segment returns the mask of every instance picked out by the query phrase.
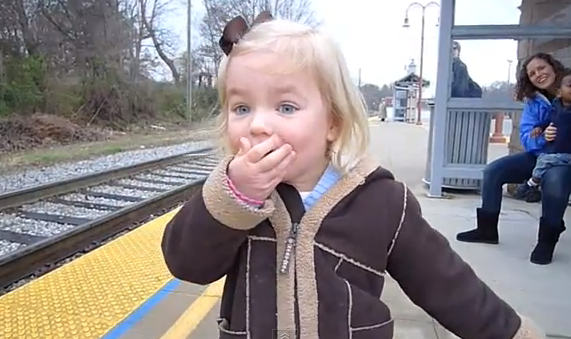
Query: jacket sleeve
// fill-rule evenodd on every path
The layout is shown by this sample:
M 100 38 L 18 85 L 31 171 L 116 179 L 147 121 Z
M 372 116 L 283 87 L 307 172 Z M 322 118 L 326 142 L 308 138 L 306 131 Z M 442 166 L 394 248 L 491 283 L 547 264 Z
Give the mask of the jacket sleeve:
M 520 140 L 522 145 L 527 152 L 532 152 L 540 150 L 546 145 L 547 141 L 546 141 L 543 133 L 538 137 L 534 139 L 531 135 L 531 131 L 537 126 L 543 123 L 540 119 L 540 115 L 532 101 L 526 101 L 520 123 Z
M 469 83 L 467 69 L 466 65 L 460 60 L 457 58 L 453 60 L 452 69 L 452 80 L 450 90 L 450 97 L 455 98 L 466 97 L 469 90 Z
M 450 246 L 446 238 L 428 224 L 422 216 L 419 203 L 409 190 L 405 189 L 406 194 L 402 221 L 395 235 L 393 246 L 390 250 L 387 270 L 413 302 L 420 307 L 447 329 L 459 337 L 466 339 L 534 339 L 543 338 L 542 334 L 533 325 L 529 320 L 522 318 L 505 302 L 499 297 L 483 282 L 478 278 L 472 269 Z
M 194 195 L 182 208 L 167 225 L 162 240 L 162 250 L 167 267 L 175 277 L 185 281 L 200 284 L 209 284 L 223 277 L 234 264 L 240 248 L 247 238 L 249 231 L 271 215 L 274 209 L 274 201 L 268 198 L 260 209 L 237 201 L 226 181 L 226 171 L 230 158 L 221 162 L 213 171 L 205 182 L 200 194 Z

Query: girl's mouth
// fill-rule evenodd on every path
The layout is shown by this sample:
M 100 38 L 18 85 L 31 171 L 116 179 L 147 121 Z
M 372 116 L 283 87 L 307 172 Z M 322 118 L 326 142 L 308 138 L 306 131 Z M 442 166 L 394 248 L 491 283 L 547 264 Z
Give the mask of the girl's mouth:
M 538 83 L 542 84 L 547 78 L 547 76 L 545 75 L 543 75 L 539 77 L 538 82 Z

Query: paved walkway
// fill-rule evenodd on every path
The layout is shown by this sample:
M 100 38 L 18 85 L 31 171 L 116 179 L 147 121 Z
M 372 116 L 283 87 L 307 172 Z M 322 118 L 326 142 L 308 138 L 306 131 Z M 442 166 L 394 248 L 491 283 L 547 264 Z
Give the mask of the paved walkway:
M 448 238 L 455 249 L 493 289 L 521 313 L 532 317 L 543 328 L 555 338 L 571 337 L 571 304 L 569 297 L 571 290 L 571 235 L 565 234 L 558 247 L 554 263 L 545 267 L 529 264 L 528 257 L 535 241 L 540 206 L 506 198 L 501 219 L 501 244 L 497 246 L 459 243 L 454 240 L 456 233 L 473 227 L 475 220 L 475 209 L 479 204 L 479 195 L 454 195 L 447 199 L 431 199 L 426 197 L 426 189 L 422 183 L 425 165 L 428 133 L 424 127 L 399 123 L 372 123 L 371 127 L 372 137 L 371 150 L 380 160 L 383 166 L 391 170 L 399 180 L 406 182 L 421 202 L 425 217 L 431 224 Z M 218 337 L 215 320 L 218 312 L 218 305 L 211 306 L 220 297 L 219 293 L 206 292 L 207 296 L 195 285 L 183 284 L 172 294 L 172 298 L 180 301 L 183 307 L 175 312 L 173 306 L 158 307 L 125 338 L 157 337 L 150 329 L 163 333 L 173 322 L 172 312 L 180 314 L 184 308 L 188 308 L 178 319 L 177 324 L 161 338 L 179 338 L 210 339 Z M 454 338 L 408 300 L 393 280 L 389 280 L 382 296 L 391 309 L 396 319 L 396 339 L 443 339 Z M 507 145 L 491 145 L 489 154 L 492 159 L 507 153 Z M 188 309 L 189 298 L 194 300 Z
M 557 248 L 554 262 L 547 266 L 539 266 L 529 263 L 528 256 L 535 242 L 540 210 L 539 204 L 531 204 L 507 198 L 504 201 L 500 225 L 501 244 L 497 246 L 460 243 L 454 240 L 456 233 L 473 227 L 475 220 L 475 208 L 479 206 L 480 199 L 479 195 L 454 195 L 449 199 L 433 199 L 426 197 L 426 189 L 421 182 L 426 162 L 427 130 L 421 126 L 393 123 L 381 123 L 371 127 L 372 135 L 371 151 L 378 156 L 384 166 L 393 171 L 398 178 L 408 184 L 421 202 L 424 216 L 431 224 L 448 238 L 454 248 L 499 295 L 511 304 L 521 313 L 531 317 L 550 334 L 560 336 L 571 336 L 571 303 L 569 296 L 571 289 L 571 237 L 564 235 Z M 397 319 L 397 338 L 455 338 L 436 327 L 439 336 L 421 336 L 424 326 L 419 325 L 428 321 L 421 310 L 412 305 L 397 287 L 390 284 L 382 298 L 387 300 Z M 507 145 L 492 144 L 489 149 L 490 161 L 507 153 Z M 567 212 L 567 224 L 571 221 Z

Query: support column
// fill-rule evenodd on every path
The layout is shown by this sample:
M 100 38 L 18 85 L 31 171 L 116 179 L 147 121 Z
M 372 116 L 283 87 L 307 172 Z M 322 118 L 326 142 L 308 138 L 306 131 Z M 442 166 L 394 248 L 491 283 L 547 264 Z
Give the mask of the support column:
M 503 125 L 505 117 L 505 114 L 502 112 L 498 113 L 495 113 L 494 116 L 495 125 L 494 126 L 494 132 L 490 138 L 490 143 L 508 143 L 509 139 L 508 137 L 503 134 Z
M 432 138 L 430 162 L 430 180 L 428 196 L 433 197 L 442 197 L 442 188 L 444 177 L 443 175 L 446 149 L 446 126 L 447 106 L 450 90 L 452 62 L 451 64 L 452 38 L 452 28 L 454 24 L 454 10 L 455 0 L 441 0 L 439 35 L 438 58 L 439 65 L 437 72 L 434 118 L 429 133 L 432 133 Z

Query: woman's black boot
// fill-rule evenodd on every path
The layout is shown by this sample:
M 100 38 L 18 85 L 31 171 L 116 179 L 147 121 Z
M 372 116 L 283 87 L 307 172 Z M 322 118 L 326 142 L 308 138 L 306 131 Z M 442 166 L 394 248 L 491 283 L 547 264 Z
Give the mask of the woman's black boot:
M 530 261 L 535 264 L 542 265 L 546 265 L 552 262 L 555 247 L 560 238 L 560 234 L 566 230 L 563 220 L 562 222 L 556 225 L 549 224 L 541 217 L 538 235 L 538 241 L 530 256 Z
M 457 234 L 456 239 L 463 242 L 481 243 L 492 244 L 498 244 L 499 240 L 498 232 L 498 228 L 499 212 L 495 213 L 491 213 L 478 208 L 477 211 L 477 228 L 469 231 L 462 232 Z

